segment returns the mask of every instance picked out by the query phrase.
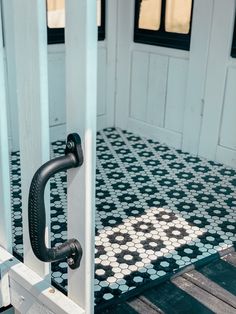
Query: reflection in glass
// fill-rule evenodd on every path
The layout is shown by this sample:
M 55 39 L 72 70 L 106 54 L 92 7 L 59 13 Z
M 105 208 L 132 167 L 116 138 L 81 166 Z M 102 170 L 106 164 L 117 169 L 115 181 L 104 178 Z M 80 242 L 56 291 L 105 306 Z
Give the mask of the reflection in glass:
M 64 28 L 65 26 L 65 0 L 47 0 L 47 13 L 48 27 L 51 28 Z
M 161 0 L 142 0 L 140 5 L 140 9 L 139 22 L 138 27 L 142 29 L 154 30 L 158 30 L 160 27 L 161 6 Z
M 192 0 L 166 0 L 166 4 L 165 25 L 165 31 L 175 33 L 188 34 L 190 29 L 191 12 L 192 4 Z

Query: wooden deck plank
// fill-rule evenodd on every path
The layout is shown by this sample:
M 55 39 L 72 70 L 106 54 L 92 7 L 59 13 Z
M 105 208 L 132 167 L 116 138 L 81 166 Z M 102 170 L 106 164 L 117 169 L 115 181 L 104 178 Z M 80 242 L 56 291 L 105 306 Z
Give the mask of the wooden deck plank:
M 205 290 L 216 297 L 235 308 L 236 310 L 236 297 L 232 294 L 214 282 L 210 280 L 202 274 L 195 270 L 192 271 L 184 274 L 182 276 L 186 279 L 190 281 L 197 286 Z
M 220 314 L 224 313 L 225 314 L 235 314 L 235 308 L 234 308 L 229 305 L 206 291 L 195 285 L 191 282 L 181 276 L 182 277 L 177 277 L 173 279 L 173 283 L 204 305 L 210 310 L 214 313 Z M 197 313 L 201 313 L 203 312 L 199 312 Z
M 208 308 L 197 300 L 195 300 L 193 296 L 190 295 L 174 284 L 168 281 L 162 284 L 143 293 L 142 296 L 147 299 L 156 306 L 164 312 L 162 313 L 171 314 L 200 314 L 198 313 L 204 314 L 213 313 L 213 311 Z
M 128 304 L 126 303 L 121 303 L 123 304 L 114 305 L 116 306 L 111 306 L 103 310 L 96 311 L 95 309 L 95 314 L 138 314 L 141 312 L 138 312 L 132 307 Z
M 136 298 L 131 301 L 127 302 L 129 306 L 130 306 L 137 312 L 135 313 L 144 314 L 163 314 L 163 312 L 156 309 L 152 306 L 149 306 L 149 304 L 145 302 L 141 299 L 140 298 Z M 125 313 L 127 312 L 122 312 Z
M 211 263 L 199 269 L 198 271 L 206 277 L 220 286 L 229 292 L 234 295 L 236 295 L 236 269 L 234 266 L 222 259 L 219 259 L 219 260 L 211 262 Z

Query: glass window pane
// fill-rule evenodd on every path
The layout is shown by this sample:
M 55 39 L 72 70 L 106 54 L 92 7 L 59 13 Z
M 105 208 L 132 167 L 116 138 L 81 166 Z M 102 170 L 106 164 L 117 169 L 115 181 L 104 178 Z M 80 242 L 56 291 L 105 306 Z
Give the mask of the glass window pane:
M 158 30 L 160 27 L 161 6 L 161 0 L 142 0 L 140 5 L 139 22 L 138 24 L 139 28 L 143 29 L 154 30 Z
M 65 26 L 65 0 L 47 0 L 47 11 L 48 27 L 51 28 L 64 28 Z
M 165 26 L 165 30 L 168 32 L 179 33 L 184 34 L 188 34 L 190 29 L 191 10 L 192 6 L 192 0 L 166 0 L 166 5 Z
M 65 0 L 47 0 L 47 11 L 48 27 L 51 28 L 64 28 L 65 26 Z M 97 25 L 100 26 L 101 26 L 101 0 L 97 0 Z

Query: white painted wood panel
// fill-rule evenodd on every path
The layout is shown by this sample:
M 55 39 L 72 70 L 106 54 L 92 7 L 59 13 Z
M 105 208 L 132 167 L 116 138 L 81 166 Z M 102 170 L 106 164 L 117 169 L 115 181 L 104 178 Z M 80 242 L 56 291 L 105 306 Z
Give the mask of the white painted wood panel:
M 236 150 L 234 150 L 224 147 L 218 145 L 216 151 L 216 156 L 215 160 L 231 167 L 236 168 Z
M 132 55 L 132 60 L 131 79 L 130 102 L 130 117 L 137 120 L 146 121 L 147 100 L 148 82 L 149 60 L 149 54 L 145 52 L 134 51 Z
M 19 147 L 19 141 L 18 130 L 19 128 L 18 123 L 17 108 L 16 85 L 15 65 L 14 46 L 14 30 L 13 13 L 12 15 L 13 9 L 13 5 L 12 0 L 2 0 L 2 6 L 3 26 L 4 38 L 5 58 L 4 63 L 5 61 L 6 77 L 7 100 L 7 104 L 9 127 L 8 125 L 9 131 L 9 145 L 11 150 L 14 147 Z
M 148 92 L 147 109 L 147 115 L 146 122 L 150 124 L 159 127 L 164 127 L 165 108 L 167 88 L 167 84 L 168 62 L 168 57 L 154 54 L 150 54 L 149 70 L 148 77 L 148 88 L 147 94 Z
M 49 112 L 50 134 L 51 141 L 58 139 L 64 139 L 66 127 L 66 114 L 65 91 L 65 56 L 64 45 L 51 45 L 48 54 L 48 66 Z M 107 58 L 107 48 L 105 46 L 98 49 L 99 68 L 98 71 L 98 118 L 98 129 L 100 129 L 114 124 L 114 112 L 115 90 L 115 64 L 109 65 L 109 75 L 113 75 L 109 83 L 110 88 L 107 87 L 107 73 L 108 69 Z M 18 125 L 18 117 L 17 102 L 15 82 L 15 69 L 13 61 L 15 62 L 12 53 L 13 45 L 8 38 L 10 53 L 7 54 L 6 62 L 7 70 L 8 105 L 10 113 L 10 128 L 9 132 L 11 143 L 11 147 L 13 151 L 19 150 Z M 109 108 L 107 104 L 107 98 L 109 101 Z M 105 116 L 101 119 L 99 118 Z
M 5 288 L 5 293 L 9 292 L 10 299 L 7 305 L 12 304 L 15 309 L 15 313 L 42 314 L 53 314 L 51 313 L 60 314 L 70 314 L 74 313 L 79 314 L 85 314 L 84 310 L 73 302 L 63 294 L 54 288 L 45 280 L 29 268 L 24 264 L 20 262 L 7 251 L 0 247 L 0 262 L 2 269 L 3 268 L 8 279 L 8 284 Z
M 75 0 L 66 1 L 66 25 L 65 32 L 66 54 L 66 89 L 67 133 L 77 132 L 81 137 L 82 144 L 84 155 L 84 161 L 82 166 L 78 169 L 72 169 L 68 171 L 68 188 L 67 192 L 68 208 L 68 238 L 77 238 L 81 244 L 83 251 L 83 255 L 79 269 L 74 270 L 68 269 L 68 296 L 77 303 L 89 314 L 93 313 L 94 309 L 94 260 L 95 238 L 95 186 L 96 132 L 97 90 L 97 36 L 96 13 L 96 2 L 92 0 L 81 1 Z
M 212 0 L 204 1 L 206 0 L 194 1 L 194 12 L 192 20 L 191 35 L 191 42 L 189 54 L 188 81 L 187 79 L 184 119 L 183 136 L 183 150 L 196 154 L 198 153 L 199 140 L 201 128 L 202 112 L 204 104 L 204 100 L 205 84 L 207 64 L 208 60 L 209 46 L 211 34 L 212 18 L 214 1 Z
M 115 107 L 116 89 L 117 79 L 116 81 L 117 58 L 117 31 L 118 9 L 118 2 L 120 1 L 114 0 L 106 1 L 106 37 L 103 43 L 106 47 L 107 51 L 106 66 L 106 109 L 106 115 L 105 124 L 103 124 L 103 127 L 114 125 L 115 121 Z M 97 128 L 99 131 L 99 124 L 101 119 L 97 118 Z M 97 44 L 99 49 L 101 42 Z
M 65 123 L 66 119 L 65 92 L 65 52 L 51 53 L 51 51 L 48 55 L 48 71 L 49 93 L 49 106 L 50 110 L 49 112 L 50 122 L 50 126 L 53 126 Z
M 166 110 L 165 115 L 165 128 L 181 133 L 183 129 L 184 107 L 186 94 L 187 76 L 188 70 L 188 60 L 174 58 L 170 58 L 169 63 L 167 90 Z
M 127 129 L 128 125 L 128 118 L 130 114 L 130 100 L 131 68 L 131 53 L 132 51 L 130 46 L 133 40 L 133 24 L 134 0 L 131 1 L 121 0 L 117 1 L 118 5 L 118 11 L 117 42 L 117 66 L 116 81 L 117 79 L 116 88 L 116 98 L 115 119 L 115 123 L 119 128 Z
M 220 125 L 221 121 L 224 97 L 226 73 L 227 73 L 227 64 L 230 54 L 232 42 L 232 38 L 235 16 L 235 7 L 236 3 L 235 0 L 230 0 L 222 2 L 221 0 L 215 0 L 214 4 L 213 21 L 211 38 L 209 50 L 207 73 L 205 88 L 205 101 L 199 147 L 199 154 L 214 161 L 216 154 L 216 150 L 219 139 Z
M 8 127 L 7 123 L 8 119 L 7 114 L 6 89 L 5 73 L 4 66 L 4 53 L 3 49 L 2 26 L 2 21 L 0 16 L 0 218 L 0 245 L 7 249 L 9 251 L 11 251 L 12 247 L 11 218 L 11 211 L 10 188 L 10 178 L 9 157 L 8 134 Z
M 106 63 L 107 55 L 107 50 L 104 48 L 100 48 L 98 51 L 98 64 L 97 79 L 97 83 L 98 87 L 97 90 L 97 115 L 99 116 L 104 115 L 106 114 L 106 110 L 107 104 L 106 105 L 107 93 L 107 61 Z
M 48 57 L 49 86 L 49 93 L 50 115 L 50 127 L 55 126 L 67 123 L 66 122 L 66 115 L 65 92 L 65 51 L 58 46 L 49 52 Z M 98 50 L 98 86 L 97 91 L 98 102 L 97 115 L 105 115 L 107 107 L 106 105 L 107 87 L 107 51 L 106 47 L 100 47 Z
M 220 140 L 220 145 L 232 149 L 236 150 L 236 90 L 235 86 L 236 82 L 236 67 L 232 67 L 228 69 L 228 72 L 226 82 L 225 94 L 224 103 L 222 123 L 221 127 Z
M 148 138 L 156 139 L 162 143 L 166 143 L 171 146 L 178 148 L 176 149 L 181 149 L 181 141 L 182 139 L 181 134 L 178 133 L 170 130 L 154 126 L 146 123 L 142 121 L 135 120 L 129 117 L 128 121 L 128 125 L 129 125 L 128 129 L 133 132 L 137 134 L 142 135 Z
M 30 242 L 28 228 L 28 196 L 30 184 L 34 174 L 38 168 L 50 158 L 49 149 L 49 117 L 48 94 L 47 44 L 47 33 L 46 29 L 45 2 L 40 0 L 33 2 L 26 0 L 19 1 L 13 0 L 13 6 L 15 42 L 16 75 L 17 95 L 17 100 L 19 115 L 19 129 L 21 162 L 22 203 L 23 231 L 24 253 L 24 263 L 30 268 L 36 272 L 39 276 L 44 277 L 49 275 L 49 264 L 38 260 L 33 253 Z M 45 197 L 46 217 L 49 218 L 49 193 L 45 193 Z M 45 236 L 46 243 L 49 237 Z

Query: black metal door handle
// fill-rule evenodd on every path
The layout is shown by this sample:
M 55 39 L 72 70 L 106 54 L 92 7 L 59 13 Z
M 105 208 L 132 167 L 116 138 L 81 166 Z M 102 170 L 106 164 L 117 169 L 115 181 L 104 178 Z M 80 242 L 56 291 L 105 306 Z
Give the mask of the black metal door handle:
M 52 262 L 61 260 L 67 258 L 68 265 L 73 269 L 78 268 L 82 257 L 82 249 L 79 241 L 75 239 L 71 239 L 60 245 L 53 248 L 49 248 L 46 246 L 45 239 L 46 219 L 45 212 L 44 195 L 45 187 L 50 177 L 59 172 L 75 167 L 81 166 L 83 162 L 83 155 L 80 136 L 78 134 L 75 133 L 68 135 L 65 152 L 65 156 L 62 156 L 49 161 L 40 167 L 36 172 L 32 180 L 29 192 L 28 207 L 28 216 L 30 240 L 33 251 L 38 259 L 45 262 Z

